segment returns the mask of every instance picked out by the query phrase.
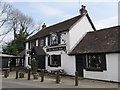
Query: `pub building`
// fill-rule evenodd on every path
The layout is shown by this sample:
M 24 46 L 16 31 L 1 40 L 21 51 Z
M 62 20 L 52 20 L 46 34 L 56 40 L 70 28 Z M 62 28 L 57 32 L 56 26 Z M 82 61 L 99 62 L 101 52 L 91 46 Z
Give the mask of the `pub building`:
M 85 78 L 97 79 L 111 81 L 116 81 L 116 82 L 120 81 L 120 77 L 118 81 L 118 70 L 117 65 L 111 65 L 114 64 L 118 64 L 118 57 L 117 59 L 118 54 L 117 51 L 116 52 L 117 54 L 113 53 L 112 55 L 112 50 L 114 51 L 117 50 L 117 46 L 114 49 L 111 45 L 117 44 L 117 41 L 111 41 L 117 38 L 113 35 L 109 36 L 108 33 L 113 31 L 119 27 L 112 28 L 112 31 L 111 28 L 100 30 L 96 30 L 94 24 L 93 24 L 91 19 L 85 6 L 82 5 L 82 7 L 80 10 L 80 14 L 72 18 L 56 24 L 47 27 L 44 22 L 41 30 L 29 38 L 27 39 L 26 44 L 25 66 L 27 67 L 31 67 L 31 59 L 34 57 L 36 59 L 38 66 L 39 69 L 45 69 L 48 71 L 60 69 L 63 69 L 67 75 L 71 75 L 74 76 L 76 71 L 78 71 L 79 76 Z M 111 54 L 105 54 L 107 53 L 111 53 Z M 114 72 L 116 74 L 113 74 L 113 70 Z M 112 34 L 116 34 L 118 33 L 114 33 Z M 106 42 L 103 40 L 107 40 Z

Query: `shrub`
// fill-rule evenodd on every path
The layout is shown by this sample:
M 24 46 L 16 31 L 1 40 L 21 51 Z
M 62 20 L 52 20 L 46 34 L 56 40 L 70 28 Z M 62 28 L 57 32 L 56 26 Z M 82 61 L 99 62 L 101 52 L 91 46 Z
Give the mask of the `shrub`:
M 37 71 L 37 63 L 35 59 L 36 58 L 32 58 L 31 63 L 31 69 L 33 73 L 36 73 Z

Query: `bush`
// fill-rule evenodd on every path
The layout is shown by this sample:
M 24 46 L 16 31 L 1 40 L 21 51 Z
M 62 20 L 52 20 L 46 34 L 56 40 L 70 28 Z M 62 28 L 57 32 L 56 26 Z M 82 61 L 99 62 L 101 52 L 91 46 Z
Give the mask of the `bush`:
M 37 71 L 37 63 L 35 59 L 36 58 L 32 58 L 31 63 L 31 69 L 33 73 L 36 73 Z

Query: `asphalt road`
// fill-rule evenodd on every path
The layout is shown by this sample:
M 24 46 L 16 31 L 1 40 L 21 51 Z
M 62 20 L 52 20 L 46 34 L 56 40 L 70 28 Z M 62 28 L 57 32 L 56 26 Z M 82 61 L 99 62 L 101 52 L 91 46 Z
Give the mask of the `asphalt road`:
M 43 87 L 39 85 L 40 86 L 37 86 L 33 84 L 28 84 L 24 82 L 20 82 L 22 81 L 18 82 L 17 80 L 11 80 L 3 79 L 2 82 L 2 88 L 43 88 Z
M 3 80 L 2 78 L 2 88 L 77 88 L 77 87 L 73 85 L 73 86 L 66 85 L 56 84 L 55 81 L 47 82 L 41 82 L 37 80 L 36 81 L 34 80 L 35 81 L 31 80 L 22 80 L 18 79 L 20 80 L 13 79 L 9 79 L 9 80 L 4 78 Z
M 71 77 L 63 77 L 61 78 L 61 82 L 60 84 L 56 84 L 55 79 L 56 78 L 45 77 L 45 81 L 44 82 L 40 82 L 40 78 L 37 80 L 35 80 L 31 78 L 31 80 L 27 80 L 27 78 L 19 79 L 21 78 L 17 79 L 13 78 L 15 77 L 9 77 L 7 78 L 3 78 L 2 81 L 2 88 L 118 88 L 118 83 L 107 82 L 92 80 L 84 79 L 80 79 L 79 81 L 79 85 L 77 86 L 74 85 L 74 79 Z

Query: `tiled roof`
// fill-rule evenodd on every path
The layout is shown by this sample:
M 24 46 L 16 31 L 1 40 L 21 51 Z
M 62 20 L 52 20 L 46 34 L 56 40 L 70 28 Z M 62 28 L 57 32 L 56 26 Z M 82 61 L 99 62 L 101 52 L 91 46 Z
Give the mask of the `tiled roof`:
M 36 46 L 34 46 L 31 51 L 31 54 L 34 53 L 37 55 L 46 55 L 45 50 L 44 52 L 43 48 Z
M 44 29 L 43 29 L 31 37 L 30 38 L 29 37 L 27 41 L 30 41 L 38 38 L 41 37 L 48 35 L 51 33 L 58 32 L 62 31 L 69 30 L 70 27 L 82 17 L 83 16 L 79 15 L 75 17 L 67 20 L 54 25 L 47 27 Z
M 75 54 L 90 53 L 107 53 L 116 52 L 120 52 L 120 47 L 119 49 L 120 43 L 120 26 L 114 26 L 116 27 L 112 27 L 104 29 L 91 32 L 88 32 L 86 35 L 73 50 L 70 54 Z

